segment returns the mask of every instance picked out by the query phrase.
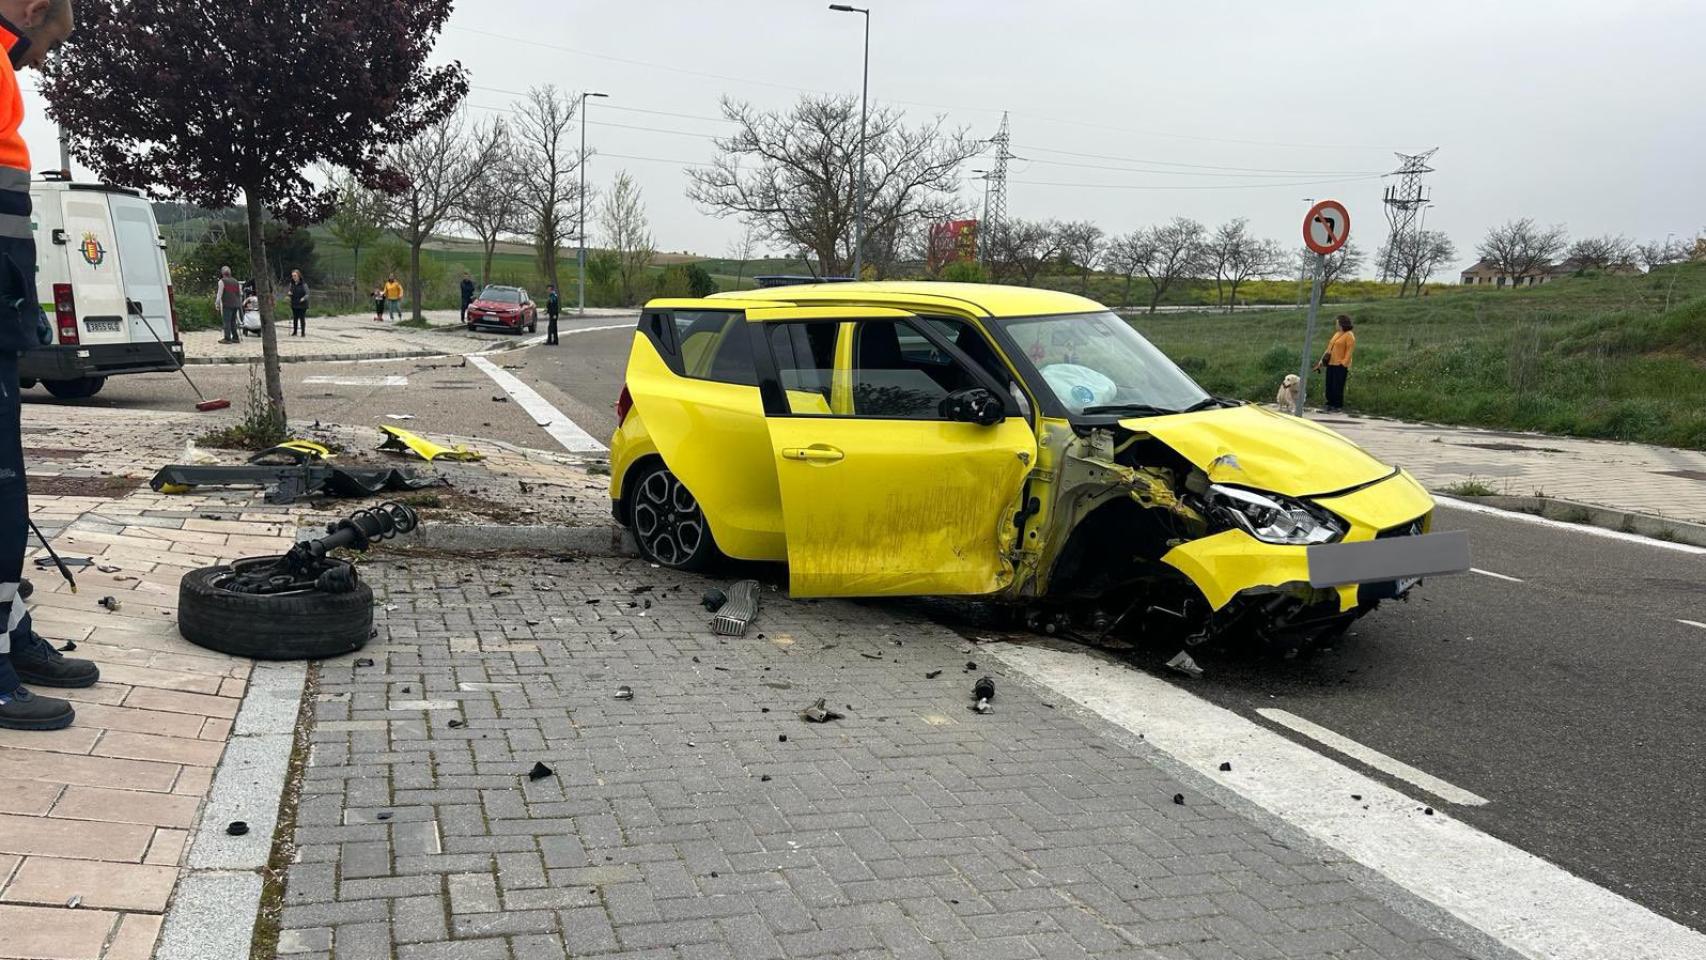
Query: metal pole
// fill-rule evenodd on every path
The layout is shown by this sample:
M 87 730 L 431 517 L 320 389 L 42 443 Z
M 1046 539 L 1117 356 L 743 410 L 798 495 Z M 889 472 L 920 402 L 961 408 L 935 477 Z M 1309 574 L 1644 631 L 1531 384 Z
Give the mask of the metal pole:
M 1322 289 L 1326 255 L 1317 254 L 1315 274 L 1306 323 L 1306 335 L 1304 343 L 1300 368 L 1300 381 L 1294 414 L 1299 417 L 1303 416 L 1311 369 L 1313 335 L 1322 295 Z
M 869 45 L 870 13 L 867 9 L 860 11 L 865 17 L 864 57 L 861 105 L 861 121 L 858 178 L 855 185 L 856 205 L 854 279 L 862 281 L 863 230 L 865 218 L 865 169 L 867 134 L 869 64 Z
M 58 141 L 60 158 L 60 170 L 68 181 L 71 174 L 71 161 L 70 142 L 67 134 L 62 128 L 59 133 Z
M 577 316 L 584 316 L 585 308 L 585 289 L 586 267 L 585 205 L 586 135 L 588 95 L 584 90 L 581 95 L 581 140 L 578 166 L 580 185 L 579 193 L 578 238 L 578 297 Z

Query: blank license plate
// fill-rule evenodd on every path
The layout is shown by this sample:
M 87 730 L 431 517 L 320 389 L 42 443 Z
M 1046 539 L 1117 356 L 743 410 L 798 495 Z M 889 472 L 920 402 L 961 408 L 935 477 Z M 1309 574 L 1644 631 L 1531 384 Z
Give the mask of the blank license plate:
M 1431 576 L 1466 572 L 1470 568 L 1471 556 L 1467 534 L 1462 531 L 1450 531 L 1442 533 L 1313 546 L 1308 548 L 1308 571 L 1311 585 L 1317 587 L 1397 581 L 1400 593 L 1405 587 L 1405 582 Z
M 114 318 L 102 318 L 100 319 L 89 319 L 85 321 L 86 329 L 90 332 L 119 332 L 121 328 L 121 320 Z

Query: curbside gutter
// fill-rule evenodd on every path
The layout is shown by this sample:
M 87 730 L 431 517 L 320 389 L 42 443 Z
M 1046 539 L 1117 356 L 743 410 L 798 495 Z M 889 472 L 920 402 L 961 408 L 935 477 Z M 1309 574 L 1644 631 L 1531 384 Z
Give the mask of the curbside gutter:
M 1706 525 L 1550 497 L 1496 495 L 1470 496 L 1445 490 L 1433 490 L 1435 495 L 1508 512 L 1526 514 L 1560 522 L 1586 525 L 1636 536 L 1706 548 Z

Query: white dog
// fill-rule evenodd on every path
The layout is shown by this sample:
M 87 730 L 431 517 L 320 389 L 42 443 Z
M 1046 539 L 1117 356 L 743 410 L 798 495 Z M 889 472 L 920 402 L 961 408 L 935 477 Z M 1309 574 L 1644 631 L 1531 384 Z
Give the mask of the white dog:
M 1292 411 L 1296 409 L 1300 386 L 1299 376 L 1295 374 L 1287 374 L 1283 380 L 1276 397 L 1276 406 L 1285 411 Z

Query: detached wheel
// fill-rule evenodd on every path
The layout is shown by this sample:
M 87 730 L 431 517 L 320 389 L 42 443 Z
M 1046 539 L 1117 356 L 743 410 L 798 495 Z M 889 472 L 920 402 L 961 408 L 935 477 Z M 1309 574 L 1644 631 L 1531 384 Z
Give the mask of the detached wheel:
M 348 654 L 364 647 L 373 627 L 373 595 L 370 586 L 358 580 L 353 592 L 329 593 L 316 590 L 266 595 L 236 593 L 225 587 L 234 573 L 232 566 L 220 565 L 186 572 L 180 583 L 178 618 L 180 635 L 195 645 L 225 654 L 261 660 L 320 659 Z
M 630 524 L 641 553 L 645 559 L 673 569 L 695 571 L 704 569 L 719 555 L 701 507 L 693 496 L 672 472 L 662 465 L 653 465 L 638 476 L 630 496 Z
M 87 399 L 99 393 L 105 382 L 106 377 L 84 377 L 67 380 L 43 380 L 42 384 L 50 394 L 59 399 Z

